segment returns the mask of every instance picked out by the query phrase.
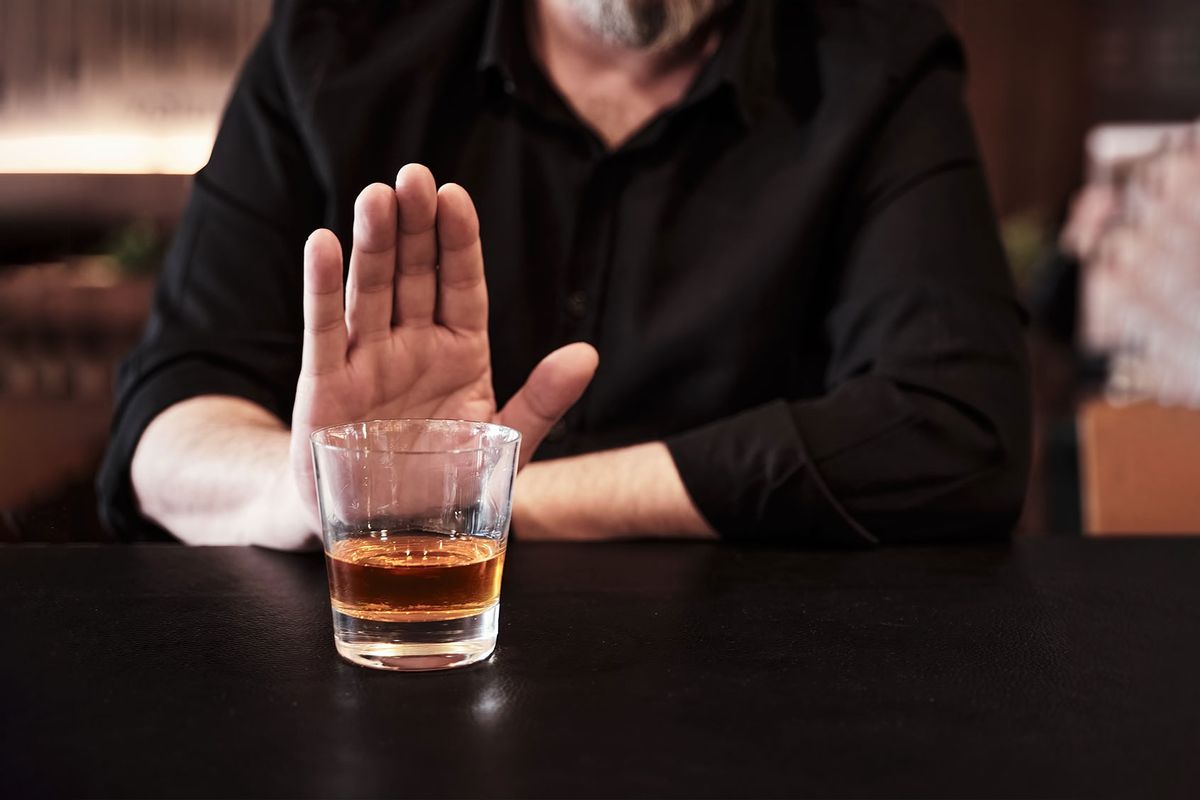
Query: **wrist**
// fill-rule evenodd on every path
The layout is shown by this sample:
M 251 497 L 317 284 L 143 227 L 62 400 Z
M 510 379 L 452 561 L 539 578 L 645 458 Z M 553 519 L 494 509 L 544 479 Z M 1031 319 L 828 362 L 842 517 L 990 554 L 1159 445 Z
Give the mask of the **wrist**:
M 561 494 L 556 493 L 554 482 L 555 469 L 561 466 L 559 461 L 532 462 L 523 467 L 515 479 L 512 526 L 522 540 L 582 541 L 587 539 L 585 527 L 581 525 L 577 514 L 574 519 L 570 513 L 570 503 L 560 507 Z
M 537 470 L 537 464 L 526 464 L 517 474 L 514 480 L 510 533 L 514 533 L 524 539 L 544 538 L 539 535 L 540 528 L 535 511 L 537 504 L 535 497 Z
M 279 458 L 272 459 L 272 467 L 265 475 L 254 502 L 246 507 L 239 526 L 239 537 L 243 543 L 281 550 L 304 550 L 320 548 L 320 521 L 314 509 L 302 493 L 287 450 L 283 449 Z

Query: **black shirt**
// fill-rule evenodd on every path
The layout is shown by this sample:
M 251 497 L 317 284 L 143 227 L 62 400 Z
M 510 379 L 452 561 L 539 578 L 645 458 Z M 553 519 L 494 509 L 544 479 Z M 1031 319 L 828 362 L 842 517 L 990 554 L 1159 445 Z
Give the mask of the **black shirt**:
M 1020 509 L 1029 455 L 1030 400 L 1020 311 L 1000 247 L 962 94 L 962 54 L 935 12 L 915 2 L 747 1 L 731 7 L 722 44 L 678 105 L 662 113 L 612 153 L 575 116 L 530 56 L 520 4 L 509 2 L 283 2 L 236 85 L 209 163 L 200 173 L 166 264 L 145 338 L 121 369 L 113 438 L 99 484 L 108 522 L 135 539 L 164 535 L 137 513 L 128 462 L 144 427 L 167 406 L 197 394 L 236 394 L 290 419 L 302 345 L 302 244 L 313 228 L 329 226 L 349 248 L 354 196 L 370 182 L 391 183 L 399 166 L 415 160 L 468 189 L 479 211 L 491 309 L 490 325 L 496 398 L 502 405 L 543 355 L 568 341 L 585 340 L 599 348 L 601 366 L 587 393 L 536 455 L 547 458 L 664 439 L 696 506 L 722 535 L 802 542 L 863 542 L 1007 534 Z

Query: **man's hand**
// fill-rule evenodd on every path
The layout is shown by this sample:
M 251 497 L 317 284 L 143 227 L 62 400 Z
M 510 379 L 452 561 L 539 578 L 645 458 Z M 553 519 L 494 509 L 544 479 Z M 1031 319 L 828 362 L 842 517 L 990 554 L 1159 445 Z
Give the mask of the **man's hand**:
M 554 351 L 535 368 L 520 391 L 498 412 L 493 393 L 487 325 L 488 302 L 477 215 L 466 190 L 451 183 L 436 191 L 433 175 L 424 166 L 409 164 L 398 173 L 395 190 L 381 184 L 370 185 L 357 197 L 349 275 L 343 292 L 341 246 L 330 230 L 314 231 L 306 244 L 304 258 L 304 345 L 291 430 L 291 459 L 294 476 L 315 520 L 315 498 L 309 437 L 315 429 L 328 425 L 377 418 L 455 418 L 502 423 L 523 433 L 521 460 L 526 461 L 550 428 L 583 393 L 597 366 L 598 356 L 590 345 L 578 343 Z

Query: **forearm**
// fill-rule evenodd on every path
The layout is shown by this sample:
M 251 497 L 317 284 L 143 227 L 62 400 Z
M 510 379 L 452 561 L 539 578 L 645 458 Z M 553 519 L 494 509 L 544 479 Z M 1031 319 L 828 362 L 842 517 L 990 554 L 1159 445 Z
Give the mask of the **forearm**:
M 188 544 L 256 544 L 279 549 L 303 549 L 317 544 L 316 523 L 309 519 L 296 487 L 289 461 L 289 431 L 273 414 L 245 399 L 205 395 L 174 405 L 155 418 L 142 435 L 132 461 L 131 477 L 142 513 Z
M 667 449 L 662 443 L 655 442 L 614 450 L 529 464 L 518 474 L 514 498 L 514 528 L 521 539 L 574 540 L 580 541 L 643 537 L 686 538 L 715 538 L 715 534 L 696 509 L 683 484 Z

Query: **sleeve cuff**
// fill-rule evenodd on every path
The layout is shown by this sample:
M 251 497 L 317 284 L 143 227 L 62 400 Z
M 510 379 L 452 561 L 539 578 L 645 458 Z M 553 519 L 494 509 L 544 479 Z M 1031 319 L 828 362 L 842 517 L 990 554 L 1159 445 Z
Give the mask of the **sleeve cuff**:
M 754 540 L 821 545 L 860 545 L 877 543 L 878 539 L 854 520 L 830 491 L 810 459 L 786 401 L 778 400 L 667 438 L 665 442 L 687 490 L 702 515 L 722 538 L 737 541 Z

